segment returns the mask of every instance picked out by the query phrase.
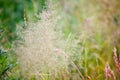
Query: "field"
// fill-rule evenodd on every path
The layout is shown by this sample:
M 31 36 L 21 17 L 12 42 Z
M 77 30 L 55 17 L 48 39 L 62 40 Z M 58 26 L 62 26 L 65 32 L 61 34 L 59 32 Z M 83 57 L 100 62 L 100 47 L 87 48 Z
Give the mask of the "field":
M 1 0 L 0 3 L 0 80 L 120 80 L 120 22 L 120 4 L 119 6 L 120 1 L 118 0 L 72 0 L 25 0 L 27 1 L 17 0 L 11 1 Z

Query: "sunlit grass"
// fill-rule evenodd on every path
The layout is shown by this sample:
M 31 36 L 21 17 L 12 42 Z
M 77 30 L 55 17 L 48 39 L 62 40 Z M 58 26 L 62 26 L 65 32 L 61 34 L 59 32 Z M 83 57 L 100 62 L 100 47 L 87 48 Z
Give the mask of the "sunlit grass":
M 104 80 L 106 75 L 105 74 L 105 70 L 109 72 L 112 71 L 115 75 L 116 80 L 120 79 L 119 78 L 119 74 L 118 76 L 117 74 L 116 68 L 113 56 L 113 47 L 117 47 L 119 52 L 119 20 L 119 19 L 115 17 L 115 16 L 119 14 L 119 7 L 118 2 L 113 0 L 110 3 L 106 0 L 96 1 L 98 0 L 87 1 L 83 0 L 79 0 L 73 1 L 75 0 L 65 1 L 66 0 L 56 1 L 52 0 L 47 2 L 47 9 L 43 10 L 39 15 L 36 16 L 40 19 L 36 22 L 26 21 L 26 29 L 21 32 L 21 36 L 23 37 L 23 42 L 19 46 L 17 49 L 18 58 L 20 62 L 21 72 L 23 78 L 42 80 Z M 106 76 L 113 80 L 114 80 L 114 78 L 110 76 Z M 114 74 L 109 73 L 112 75 Z M 106 65 L 107 62 L 107 67 Z
M 17 44 L 11 46 L 15 51 L 17 55 L 17 59 L 15 59 L 19 65 L 16 66 L 13 70 L 17 76 L 20 74 L 19 79 L 32 80 L 105 80 L 110 80 L 108 79 L 115 80 L 119 80 L 120 76 L 119 71 L 119 63 L 120 37 L 119 39 L 120 31 L 120 12 L 120 8 L 119 1 L 115 0 L 108 1 L 106 0 L 88 0 L 90 1 L 84 0 L 71 0 L 67 1 L 63 0 L 51 0 L 45 1 L 39 6 L 44 5 L 45 7 L 43 8 L 39 7 L 38 1 L 36 1 L 32 0 L 32 4 L 29 6 L 26 5 L 25 13 L 24 18 L 25 26 L 23 27 L 19 27 L 22 26 L 18 24 L 17 30 L 18 38 L 19 40 L 15 43 Z M 16 58 L 16 56 L 9 55 L 10 58 Z M 28 8 L 32 5 L 31 10 L 27 9 L 28 6 Z M 14 73 L 11 77 L 13 78 L 15 76 Z M 115 48 L 114 47 L 118 48 L 117 49 L 117 53 Z

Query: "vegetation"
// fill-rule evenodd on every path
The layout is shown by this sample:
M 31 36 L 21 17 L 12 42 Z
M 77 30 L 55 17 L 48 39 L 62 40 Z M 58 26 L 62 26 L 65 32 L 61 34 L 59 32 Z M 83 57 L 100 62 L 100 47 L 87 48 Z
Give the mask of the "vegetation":
M 0 3 L 0 79 L 3 80 L 61 80 L 120 80 L 119 52 L 120 53 L 120 7 L 119 3 L 120 1 L 116 0 L 110 0 L 112 1 L 104 0 L 93 0 L 89 1 L 83 0 L 68 0 L 70 1 L 62 0 L 24 0 L 26 1 L 20 0 L 11 0 L 7 1 L 5 0 L 1 0 Z

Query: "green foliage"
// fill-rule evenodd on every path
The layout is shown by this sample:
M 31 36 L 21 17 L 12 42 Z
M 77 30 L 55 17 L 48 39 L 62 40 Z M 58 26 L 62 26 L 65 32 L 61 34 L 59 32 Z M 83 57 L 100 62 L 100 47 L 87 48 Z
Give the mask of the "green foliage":
M 38 19 L 35 15 L 34 13 L 38 14 L 43 11 L 42 10 L 46 4 L 46 0 L 0 0 L 0 47 L 4 48 L 5 49 L 9 51 L 5 52 L 4 50 L 0 49 L 0 80 L 6 80 L 6 79 L 8 80 L 15 79 L 15 80 L 20 78 L 17 71 L 18 69 L 18 65 L 15 63 L 17 62 L 16 55 L 14 51 L 15 50 L 9 50 L 12 49 L 15 44 L 17 39 L 18 39 L 17 30 L 17 28 L 16 30 L 18 24 L 22 26 L 23 28 L 24 26 L 24 18 L 25 18 L 29 17 L 29 21 L 36 21 L 34 20 Z M 36 7 L 40 6 L 39 7 L 39 8 Z M 27 11 L 27 15 L 26 13 Z
M 17 36 L 16 35 L 16 23 L 21 22 L 22 22 L 24 18 L 23 14 L 24 16 L 23 12 L 24 14 L 24 10 L 23 6 L 24 8 L 22 0 L 13 0 L 15 1 L 11 0 L 8 1 L 4 0 L 0 0 L 0 31 L 1 29 L 0 36 L 0 45 L 1 45 L 7 48 L 10 48 L 13 41 L 16 40 Z
M 25 1 L 24 2 L 24 9 L 25 13 L 24 11 L 24 17 L 26 21 L 36 21 L 40 19 L 41 18 L 37 16 L 42 12 L 42 10 L 47 8 L 46 1 L 47 0 L 27 0 Z
M 46 0 L 35 0 L 37 1 L 31 0 L 24 0 L 26 1 L 20 0 L 10 0 L 8 1 L 4 0 L 0 0 L 0 45 L 2 45 L 7 48 L 10 48 L 13 41 L 17 39 L 16 30 L 16 24 L 20 24 L 20 25 L 24 26 L 24 18 L 25 16 L 25 20 L 34 21 L 39 18 L 37 17 L 35 16 L 40 13 L 41 11 L 42 13 L 42 9 L 46 8 L 44 6 L 46 5 L 45 1 L 46 3 Z
M 7 73 L 11 72 L 12 68 L 15 67 L 15 63 L 13 62 L 14 60 L 13 58 L 12 62 L 9 58 L 9 57 L 8 53 L 4 50 L 0 49 L 0 78 L 1 80 L 8 79 L 9 79 L 9 76 L 11 76 Z

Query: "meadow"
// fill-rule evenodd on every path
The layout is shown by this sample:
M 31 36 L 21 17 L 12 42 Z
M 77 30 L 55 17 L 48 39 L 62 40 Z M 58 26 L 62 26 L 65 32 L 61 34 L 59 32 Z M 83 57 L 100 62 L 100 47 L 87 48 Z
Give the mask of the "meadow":
M 120 1 L 118 0 L 72 0 L 66 1 L 68 0 L 25 0 L 27 1 L 17 0 L 11 1 L 1 0 L 0 3 L 0 80 L 120 80 L 120 22 L 120 4 L 119 6 Z

